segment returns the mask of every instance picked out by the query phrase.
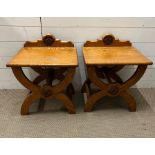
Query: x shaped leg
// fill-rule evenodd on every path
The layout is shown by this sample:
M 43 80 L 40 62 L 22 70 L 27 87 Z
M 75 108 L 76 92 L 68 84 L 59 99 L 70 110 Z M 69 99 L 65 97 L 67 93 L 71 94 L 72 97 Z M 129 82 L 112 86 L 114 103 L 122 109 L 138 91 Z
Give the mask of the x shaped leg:
M 56 69 L 50 68 L 46 69 L 46 68 L 44 69 L 39 67 L 35 68 L 37 67 L 31 67 L 33 70 L 39 74 L 40 75 L 36 77 L 33 81 L 33 83 L 38 84 L 42 82 L 43 80 L 48 79 L 47 82 L 48 83 L 52 83 L 52 81 L 56 79 L 59 80 L 63 80 L 64 78 L 64 77 L 63 73 L 66 72 L 67 68 L 60 68 Z M 67 92 L 68 96 L 72 97 L 73 94 L 75 94 L 75 91 L 73 86 L 71 82 L 67 87 Z
M 136 103 L 133 97 L 129 94 L 128 89 L 138 81 L 143 75 L 147 67 L 147 65 L 138 65 L 137 69 L 135 72 L 127 81 L 123 82 L 117 74 L 112 74 L 113 72 L 109 70 L 109 78 L 111 78 L 116 81 L 115 82 L 105 83 L 100 80 L 96 72 L 95 66 L 88 66 L 88 77 L 92 83 L 96 85 L 99 89 L 99 91 L 89 96 L 87 101 L 85 105 L 85 111 L 87 112 L 92 111 L 93 108 L 97 101 L 103 97 L 104 96 L 108 96 L 112 97 L 119 96 L 123 97 L 126 101 L 127 102 L 129 111 L 136 111 Z M 117 71 L 116 67 L 113 71 Z M 123 68 L 122 66 L 121 70 Z
M 25 87 L 31 91 L 31 92 L 26 98 L 21 108 L 21 114 L 24 115 L 29 114 L 29 108 L 30 106 L 33 102 L 34 101 L 41 98 L 46 99 L 50 99 L 54 98 L 59 100 L 63 102 L 69 113 L 75 113 L 75 107 L 71 100 L 64 94 L 64 91 L 67 87 L 72 81 L 73 77 L 75 73 L 75 67 L 70 67 L 67 69 L 67 73 L 64 78 L 64 79 L 61 80 L 60 83 L 56 84 L 55 86 L 51 86 L 50 83 L 46 85 L 42 86 L 37 85 L 46 77 L 41 77 L 41 74 L 40 77 L 39 76 L 37 80 L 35 78 L 35 82 L 30 81 L 25 75 L 23 72 L 21 67 L 12 67 L 13 72 L 18 81 Z M 41 73 L 43 70 L 40 68 L 36 68 L 37 71 Z M 49 78 L 50 80 L 50 77 Z
M 95 66 L 96 73 L 98 77 L 104 79 L 106 78 L 108 81 L 109 82 L 111 82 L 111 78 L 112 79 L 118 82 L 118 83 L 122 83 L 123 82 L 121 78 L 118 76 L 116 72 L 120 71 L 124 66 L 125 65 L 113 65 L 115 66 L 104 67 L 106 66 L 102 67 Z M 83 93 L 86 92 L 87 87 L 91 88 L 90 87 L 91 83 L 92 83 L 90 79 L 88 78 L 87 78 L 84 83 L 81 89 L 82 94 Z

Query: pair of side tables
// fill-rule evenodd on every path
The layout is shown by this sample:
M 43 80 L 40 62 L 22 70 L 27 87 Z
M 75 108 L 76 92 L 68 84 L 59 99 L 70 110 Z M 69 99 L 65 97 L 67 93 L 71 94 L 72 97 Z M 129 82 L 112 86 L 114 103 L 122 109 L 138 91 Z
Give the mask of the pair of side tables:
M 76 113 L 76 109 L 74 104 L 72 101 L 72 96 L 75 91 L 72 82 L 78 63 L 77 52 L 75 47 L 73 43 L 69 41 L 67 42 L 56 39 L 53 35 L 48 34 L 40 40 L 33 42 L 27 41 L 22 49 L 12 59 L 7 65 L 7 67 L 11 67 L 14 74 L 18 81 L 25 87 L 30 90 L 30 91 L 23 103 L 21 109 L 21 114 L 25 115 L 29 114 L 29 107 L 35 100 L 40 99 L 40 105 L 47 99 L 51 99 L 55 98 L 63 102 L 68 112 L 72 114 Z M 84 109 L 85 112 L 90 112 L 93 108 L 97 101 L 104 96 L 108 96 L 112 97 L 119 96 L 123 97 L 127 102 L 129 111 L 136 111 L 136 103 L 134 97 L 127 90 L 138 81 L 143 75 L 148 65 L 154 64 L 150 60 L 143 55 L 136 49 L 132 45 L 130 41 L 124 41 L 116 40 L 113 35 L 105 35 L 101 40 L 93 41 L 88 41 L 84 44 L 83 51 L 84 60 L 86 65 L 87 78 L 82 87 L 81 92 L 87 95 L 87 100 Z M 127 65 L 136 65 L 138 66 L 135 72 L 127 81 L 123 81 L 117 73 Z M 22 67 L 29 67 L 39 74 L 33 81 L 30 81 L 23 72 Z M 95 93 L 92 88 L 92 84 L 96 86 L 98 89 Z M 59 83 L 54 84 L 57 79 Z

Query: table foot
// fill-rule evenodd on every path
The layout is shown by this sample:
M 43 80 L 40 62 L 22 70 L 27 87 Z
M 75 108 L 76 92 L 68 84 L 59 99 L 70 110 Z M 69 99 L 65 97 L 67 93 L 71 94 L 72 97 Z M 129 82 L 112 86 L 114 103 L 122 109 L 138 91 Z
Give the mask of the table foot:
M 131 94 L 128 93 L 130 92 L 125 91 L 123 92 L 122 93 L 121 91 L 120 96 L 124 98 L 123 99 L 127 102 L 129 111 L 131 112 L 135 112 L 136 110 L 136 102 L 134 98 Z
M 70 114 L 75 114 L 76 113 L 75 108 L 75 106 L 69 98 L 64 94 L 58 94 L 53 98 L 55 98 L 63 102 L 66 108 Z
M 28 115 L 29 113 L 29 108 L 34 101 L 38 99 L 38 95 L 34 94 L 31 94 L 28 96 L 27 97 L 24 101 L 21 108 L 21 115 Z
M 86 104 L 85 105 L 84 111 L 87 112 L 88 112 L 92 111 L 94 106 L 97 102 L 99 100 L 104 96 L 106 95 L 105 91 L 103 90 L 101 91 L 100 91 L 96 93 L 95 93 L 89 97 Z

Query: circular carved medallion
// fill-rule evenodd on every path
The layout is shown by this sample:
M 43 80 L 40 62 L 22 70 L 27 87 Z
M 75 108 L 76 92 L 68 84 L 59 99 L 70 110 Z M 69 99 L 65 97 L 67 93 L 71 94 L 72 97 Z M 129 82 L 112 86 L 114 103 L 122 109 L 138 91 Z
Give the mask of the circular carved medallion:
M 55 40 L 55 37 L 51 35 L 47 35 L 43 37 L 43 42 L 44 42 L 46 46 L 51 46 Z
M 113 35 L 106 35 L 106 36 L 102 38 L 104 39 L 102 39 L 104 43 L 104 44 L 109 45 L 111 45 L 115 39 Z
M 120 89 L 118 85 L 117 84 L 114 84 L 110 85 L 108 89 L 108 93 L 113 96 L 117 95 L 119 93 Z

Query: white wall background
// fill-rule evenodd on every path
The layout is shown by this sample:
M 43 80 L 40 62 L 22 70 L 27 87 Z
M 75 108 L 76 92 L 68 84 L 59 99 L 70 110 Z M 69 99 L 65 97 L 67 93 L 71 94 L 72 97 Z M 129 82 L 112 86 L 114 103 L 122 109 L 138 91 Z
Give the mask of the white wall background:
M 78 70 L 74 81 L 74 84 L 77 89 L 80 89 L 82 83 L 85 79 L 84 65 L 83 64 L 81 48 L 83 44 L 86 40 L 91 40 L 101 38 L 103 34 L 111 33 L 121 40 L 130 40 L 136 48 L 137 48 L 145 55 L 151 59 L 154 63 L 154 65 L 149 67 L 142 79 L 136 84 L 136 87 L 141 87 L 148 88 L 155 87 L 155 18 L 42 18 L 43 34 L 52 33 L 57 38 L 64 40 L 70 40 L 74 42 L 78 50 L 79 62 L 79 66 L 80 70 Z M 14 89 L 23 88 L 15 78 L 10 68 L 6 68 L 6 64 L 12 56 L 16 54 L 18 50 L 22 47 L 25 41 L 30 40 L 35 40 L 41 38 L 41 33 L 40 22 L 39 18 L 0 18 L 0 89 Z M 134 69 L 130 66 L 125 68 L 123 72 L 120 73 L 124 79 L 128 77 L 128 75 L 132 73 Z M 24 70 L 27 75 L 32 79 L 35 75 L 30 69 L 26 68 Z

